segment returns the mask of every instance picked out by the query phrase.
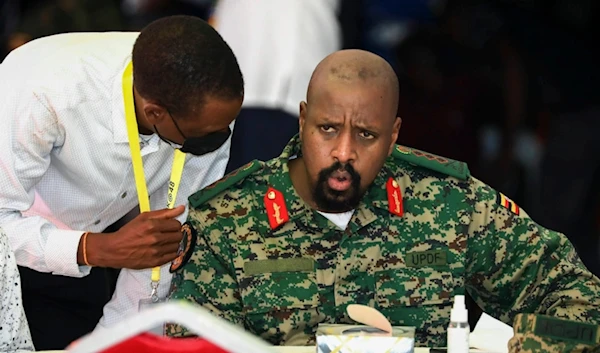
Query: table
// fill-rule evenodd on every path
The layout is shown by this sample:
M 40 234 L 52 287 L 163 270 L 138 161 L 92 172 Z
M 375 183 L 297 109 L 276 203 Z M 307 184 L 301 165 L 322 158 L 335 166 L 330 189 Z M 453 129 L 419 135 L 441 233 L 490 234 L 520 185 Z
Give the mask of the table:
M 470 352 L 475 353 L 508 353 L 508 342 L 513 334 L 511 327 L 499 321 L 484 313 L 481 317 L 470 336 L 471 347 L 477 347 L 471 349 Z M 316 353 L 316 346 L 290 347 L 281 346 L 279 347 L 274 347 L 274 352 L 281 353 Z M 429 353 L 430 349 L 416 347 L 414 353 Z M 68 353 L 65 351 L 43 351 L 46 353 Z

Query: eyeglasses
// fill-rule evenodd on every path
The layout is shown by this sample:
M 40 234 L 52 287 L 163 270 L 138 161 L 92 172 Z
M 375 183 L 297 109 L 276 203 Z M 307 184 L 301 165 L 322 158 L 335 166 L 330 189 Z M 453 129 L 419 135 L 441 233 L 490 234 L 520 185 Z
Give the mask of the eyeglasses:
M 180 150 L 181 152 L 188 153 L 199 156 L 215 151 L 223 145 L 229 137 L 231 133 L 231 129 L 228 126 L 227 131 L 219 131 L 213 132 L 201 137 L 197 137 L 187 138 L 176 122 L 176 120 L 171 113 L 167 110 L 176 128 L 184 139 L 183 145 L 180 145 L 165 139 L 159 133 L 155 126 L 155 128 L 160 138 L 174 148 Z

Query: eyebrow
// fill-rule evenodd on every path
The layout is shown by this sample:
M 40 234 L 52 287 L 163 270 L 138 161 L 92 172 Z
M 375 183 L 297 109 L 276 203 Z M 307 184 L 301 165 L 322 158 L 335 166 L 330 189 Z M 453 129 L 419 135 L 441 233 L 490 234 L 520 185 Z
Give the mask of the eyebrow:
M 329 116 L 321 116 L 317 119 L 317 123 L 320 125 L 324 125 L 323 124 L 335 126 L 342 125 L 343 123 L 343 119 L 337 118 L 333 118 Z
M 353 123 L 352 125 L 357 128 L 374 132 L 377 132 L 381 130 L 381 127 L 377 127 L 368 123 L 366 123 L 362 121 L 359 120 L 359 121 Z
M 344 119 L 340 118 L 322 115 L 318 119 L 317 123 L 320 125 L 327 124 L 325 125 L 338 126 L 344 124 Z M 352 126 L 361 129 L 372 131 L 378 131 L 382 129 L 374 125 L 364 121 L 364 119 L 360 119 L 357 121 L 352 122 Z

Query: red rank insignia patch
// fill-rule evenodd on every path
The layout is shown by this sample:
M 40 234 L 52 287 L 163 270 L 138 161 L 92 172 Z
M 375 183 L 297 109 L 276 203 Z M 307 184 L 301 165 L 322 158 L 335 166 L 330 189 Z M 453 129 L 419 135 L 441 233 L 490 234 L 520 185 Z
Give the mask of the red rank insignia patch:
M 403 214 L 403 210 L 402 193 L 399 185 L 394 178 L 390 177 L 387 182 L 386 187 L 388 199 L 388 206 L 390 213 L 394 214 L 401 217 Z
M 516 215 L 519 215 L 520 211 L 520 209 L 518 205 L 513 201 L 500 192 L 497 192 L 497 203 L 501 206 L 507 209 L 512 213 Z
M 264 197 L 264 201 L 270 225 L 272 229 L 274 229 L 285 223 L 289 220 L 289 216 L 283 195 L 281 192 L 271 187 L 270 186 Z

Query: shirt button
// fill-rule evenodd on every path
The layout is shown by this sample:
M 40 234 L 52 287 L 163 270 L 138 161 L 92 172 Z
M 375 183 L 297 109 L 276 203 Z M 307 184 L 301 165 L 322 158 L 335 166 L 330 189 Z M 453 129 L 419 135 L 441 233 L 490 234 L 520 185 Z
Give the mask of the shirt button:
M 127 192 L 123 192 L 121 195 L 121 198 L 125 198 L 127 196 Z
M 101 221 L 102 220 L 96 220 L 94 223 L 94 225 L 98 225 Z

